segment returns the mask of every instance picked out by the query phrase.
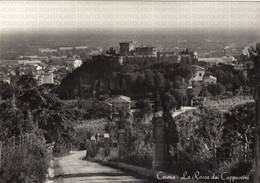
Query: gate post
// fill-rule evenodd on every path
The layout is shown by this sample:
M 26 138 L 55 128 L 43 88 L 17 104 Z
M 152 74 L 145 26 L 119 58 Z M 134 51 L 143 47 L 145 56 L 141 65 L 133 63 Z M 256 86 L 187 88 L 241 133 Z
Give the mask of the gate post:
M 86 151 L 86 158 L 88 158 L 91 153 L 91 141 L 88 139 L 86 139 L 86 145 L 85 143 Z
M 91 142 L 90 155 L 89 153 L 90 157 L 95 157 L 96 153 L 96 140 L 95 136 L 92 136 L 91 138 Z
M 123 129 L 119 129 L 118 132 L 118 158 L 119 158 L 124 155 L 125 151 L 125 130 Z
M 109 156 L 110 152 L 110 138 L 108 133 L 105 133 L 104 136 L 104 152 L 106 157 Z
M 154 141 L 153 150 L 153 169 L 156 170 L 163 170 L 165 165 L 165 161 L 164 142 L 164 127 L 163 120 L 162 116 L 158 114 L 154 114 L 154 116 L 152 120 L 153 124 L 153 143 Z

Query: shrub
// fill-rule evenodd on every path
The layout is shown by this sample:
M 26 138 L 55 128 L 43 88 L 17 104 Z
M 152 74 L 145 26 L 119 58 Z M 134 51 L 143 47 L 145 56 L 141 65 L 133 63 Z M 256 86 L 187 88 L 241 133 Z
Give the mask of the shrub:
M 51 154 L 52 148 L 46 145 L 44 140 L 42 141 L 39 140 L 36 142 L 31 146 L 27 148 L 25 146 L 24 148 L 20 150 L 16 150 L 15 152 L 11 152 L 3 156 L 3 160 L 2 169 L 0 175 L 0 182 L 3 183 L 7 183 L 5 182 L 12 183 L 20 182 L 25 183 L 39 183 L 43 182 L 46 178 L 47 171 L 49 166 L 49 162 L 51 158 Z
M 195 110 L 186 112 L 176 117 L 175 119 L 177 127 L 179 142 L 177 146 L 173 143 L 170 144 L 170 148 L 174 150 L 172 152 L 170 155 L 170 159 L 172 172 L 177 173 L 182 173 L 189 170 L 190 172 L 199 171 L 206 174 L 211 173 L 214 167 L 212 147 L 212 144 L 218 144 L 221 139 L 221 132 L 223 120 L 220 112 L 210 108 L 204 108 L 202 107 Z M 179 172 L 173 172 L 177 170 Z
M 119 161 L 121 161 L 121 162 L 134 165 L 147 168 L 152 168 L 152 164 L 153 158 L 151 154 L 147 153 L 143 153 L 137 152 L 138 153 L 134 152 L 136 153 L 129 153 L 121 157 Z

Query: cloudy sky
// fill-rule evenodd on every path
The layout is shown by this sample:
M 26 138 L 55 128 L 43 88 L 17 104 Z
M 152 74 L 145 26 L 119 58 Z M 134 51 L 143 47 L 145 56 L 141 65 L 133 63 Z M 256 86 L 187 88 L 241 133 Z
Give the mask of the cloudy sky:
M 81 30 L 81 29 L 121 31 L 135 29 L 150 29 L 154 30 L 165 29 L 169 30 L 184 29 L 227 29 L 231 30 L 236 29 L 249 29 L 260 30 L 260 2 L 179 2 L 137 1 L 129 1 L 125 2 L 119 1 L 0 1 L 0 30 L 2 33 L 16 31 L 29 31 L 27 30 L 37 31 L 47 29 L 58 31 L 67 30 Z

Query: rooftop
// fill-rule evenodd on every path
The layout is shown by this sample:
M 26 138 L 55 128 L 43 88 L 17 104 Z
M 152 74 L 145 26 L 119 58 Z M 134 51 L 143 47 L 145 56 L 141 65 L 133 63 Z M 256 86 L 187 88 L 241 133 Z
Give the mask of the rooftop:
M 105 101 L 105 102 L 110 103 L 131 103 L 131 101 L 130 97 L 119 95 L 121 96 L 113 97 L 115 98 L 110 98 L 106 100 Z
M 204 70 L 206 69 L 202 67 L 197 65 L 193 65 L 189 67 L 196 69 L 197 70 Z

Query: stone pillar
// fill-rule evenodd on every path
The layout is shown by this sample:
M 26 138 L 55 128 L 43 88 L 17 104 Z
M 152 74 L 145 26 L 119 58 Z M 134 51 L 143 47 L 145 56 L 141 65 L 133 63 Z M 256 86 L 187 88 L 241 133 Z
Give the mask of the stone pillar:
M 88 158 L 90 154 L 91 148 L 91 142 L 88 138 L 86 141 L 85 148 L 86 146 L 86 158 Z
M 104 150 L 105 156 L 109 156 L 110 152 L 110 138 L 108 133 L 105 133 L 104 136 Z
M 256 132 L 255 139 L 255 153 L 256 169 L 256 173 L 254 181 L 254 183 L 260 183 L 260 43 L 257 43 L 256 46 L 257 52 L 256 65 L 255 63 L 256 70 L 255 75 L 256 73 L 256 85 L 255 100 L 256 118 L 256 125 L 255 134 Z
M 119 129 L 118 132 L 118 156 L 119 158 L 124 155 L 125 151 L 125 130 L 123 129 Z
M 165 165 L 165 160 L 164 143 L 164 127 L 163 120 L 162 116 L 158 114 L 154 114 L 153 121 L 152 119 L 153 125 L 153 143 L 154 141 L 153 150 L 153 169 L 156 170 L 163 170 Z
M 91 140 L 91 142 L 90 146 L 91 146 L 89 155 L 91 156 L 89 157 L 95 157 L 96 153 L 96 140 L 95 136 L 92 136 L 90 140 Z

